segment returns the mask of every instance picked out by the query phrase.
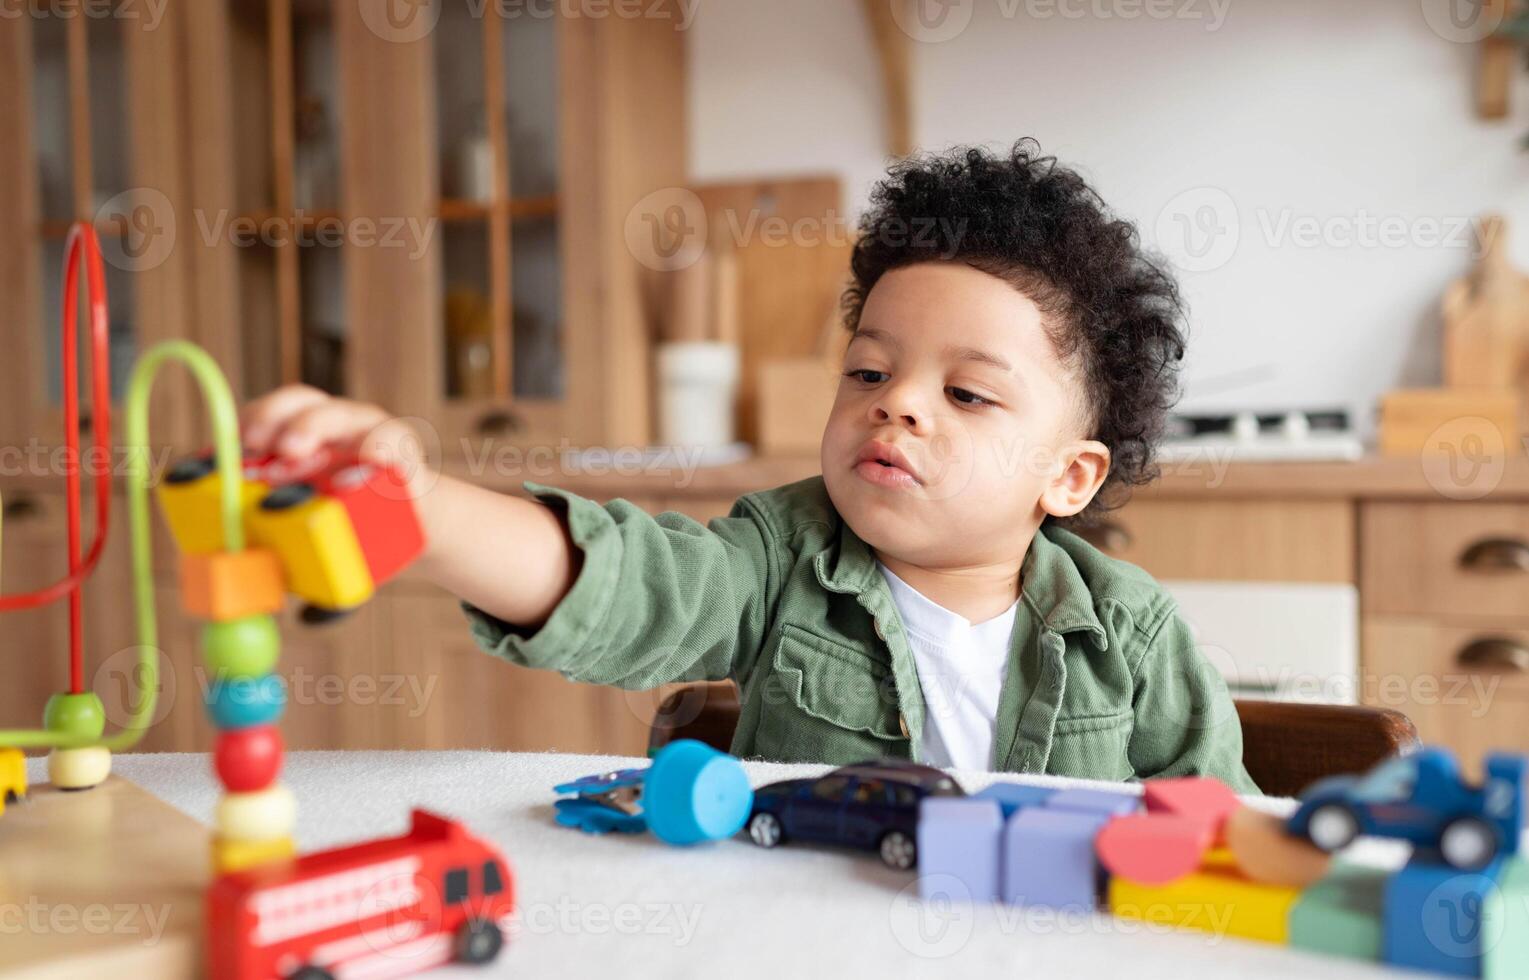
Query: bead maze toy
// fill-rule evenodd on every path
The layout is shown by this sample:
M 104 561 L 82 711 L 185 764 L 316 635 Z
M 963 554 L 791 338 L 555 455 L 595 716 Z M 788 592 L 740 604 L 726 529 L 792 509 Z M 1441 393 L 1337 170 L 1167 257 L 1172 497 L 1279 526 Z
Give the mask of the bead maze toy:
M 75 224 L 66 239 L 61 317 L 68 573 L 45 588 L 26 593 L 0 596 L 0 612 L 41 607 L 68 596 L 70 688 L 51 697 L 44 708 L 42 729 L 0 730 L 0 753 L 13 767 L 20 749 L 49 748 L 48 768 L 51 785 L 64 789 L 86 789 L 99 785 L 109 775 L 111 753 L 136 746 L 153 714 L 158 687 L 152 587 L 135 586 L 141 650 L 138 677 L 142 688 L 121 731 L 105 737 L 105 711 L 99 696 L 84 689 L 82 590 L 103 552 L 110 524 L 111 474 L 107 466 L 96 466 L 94 535 L 88 550 L 81 552 L 80 405 L 77 325 L 80 272 L 84 269 L 87 293 L 92 391 L 92 440 L 97 453 L 109 452 L 111 444 L 111 402 L 108 353 L 109 331 L 104 271 L 96 231 L 86 224 Z M 145 527 L 135 523 L 133 541 L 135 565 L 147 567 L 149 546 Z M 2 788 L 9 794 L 25 795 L 25 773 Z M 146 461 L 134 455 L 129 461 L 142 469 Z M 130 410 L 128 422 L 130 430 L 135 420 Z

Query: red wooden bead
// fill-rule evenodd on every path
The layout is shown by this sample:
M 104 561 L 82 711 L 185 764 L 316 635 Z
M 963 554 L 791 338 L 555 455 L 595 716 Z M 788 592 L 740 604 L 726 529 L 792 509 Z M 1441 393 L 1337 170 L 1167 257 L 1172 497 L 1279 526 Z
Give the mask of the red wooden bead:
M 273 783 L 280 771 L 283 757 L 283 742 L 278 728 L 273 725 L 261 725 L 247 728 L 221 732 L 217 738 L 214 754 L 214 767 L 221 781 L 228 791 L 238 793 L 259 791 Z

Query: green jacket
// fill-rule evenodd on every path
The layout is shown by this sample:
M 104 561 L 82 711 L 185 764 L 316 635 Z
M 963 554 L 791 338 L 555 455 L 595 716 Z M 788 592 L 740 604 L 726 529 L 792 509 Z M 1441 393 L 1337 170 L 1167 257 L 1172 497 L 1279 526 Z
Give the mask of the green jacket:
M 670 682 L 732 679 L 740 689 L 741 717 L 731 748 L 736 756 L 843 764 L 881 756 L 915 758 L 926 709 L 919 678 L 893 601 L 870 548 L 838 517 L 819 477 L 742 497 L 728 515 L 704 525 L 675 512 L 652 516 L 623 499 L 602 506 L 572 493 L 527 481 L 525 489 L 564 514 L 573 542 L 584 551 L 584 563 L 570 591 L 538 630 L 521 630 L 467 606 L 475 638 L 484 649 L 520 665 L 553 669 L 574 680 L 642 690 Z M 1240 792 L 1257 792 L 1241 762 L 1241 728 L 1225 684 L 1200 654 L 1172 599 L 1144 570 L 1105 556 L 1071 532 L 1047 525 L 1035 537 L 1022 566 L 1020 602 L 997 720 L 994 769 L 1115 780 L 1194 774 L 1215 775 Z

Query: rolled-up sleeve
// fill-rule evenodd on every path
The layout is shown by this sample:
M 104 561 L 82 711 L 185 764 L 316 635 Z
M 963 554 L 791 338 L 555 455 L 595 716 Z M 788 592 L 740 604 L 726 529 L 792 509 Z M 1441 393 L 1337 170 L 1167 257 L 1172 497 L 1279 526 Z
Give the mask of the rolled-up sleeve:
M 730 515 L 704 524 L 672 511 L 654 517 L 628 501 L 618 499 L 603 505 L 567 491 L 527 481 L 525 489 L 560 516 L 584 559 L 573 585 L 543 624 L 531 630 L 508 624 L 464 602 L 474 639 L 483 650 L 522 666 L 556 670 L 572 680 L 644 689 L 675 681 L 721 680 L 747 673 L 765 632 L 779 579 L 772 542 L 761 517 L 746 498 L 735 504 Z

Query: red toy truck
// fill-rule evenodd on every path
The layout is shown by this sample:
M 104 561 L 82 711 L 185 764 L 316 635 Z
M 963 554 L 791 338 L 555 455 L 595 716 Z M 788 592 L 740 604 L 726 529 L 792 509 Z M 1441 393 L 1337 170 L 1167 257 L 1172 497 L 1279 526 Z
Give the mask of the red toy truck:
M 502 854 L 451 820 L 416 808 L 408 835 L 366 842 L 219 876 L 208 889 L 206 912 L 207 975 L 215 980 L 317 980 L 388 977 L 416 973 L 453 960 L 484 964 L 499 955 L 514 910 L 513 881 Z

